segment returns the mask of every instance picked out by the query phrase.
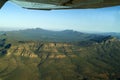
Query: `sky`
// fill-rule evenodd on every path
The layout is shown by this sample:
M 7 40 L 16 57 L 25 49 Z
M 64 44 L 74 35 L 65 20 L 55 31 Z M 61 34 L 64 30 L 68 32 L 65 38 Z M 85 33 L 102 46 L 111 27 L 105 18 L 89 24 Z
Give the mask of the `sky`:
M 65 30 L 67 29 L 79 31 L 100 32 L 120 32 L 120 6 L 106 8 L 92 9 L 83 9 L 59 10 L 46 11 L 42 10 L 30 10 L 22 8 L 19 6 L 11 2 L 7 2 L 2 8 L 0 11 L 0 31 L 14 30 L 18 30 L 32 28 L 41 28 L 45 29 L 58 31 L 61 30 Z

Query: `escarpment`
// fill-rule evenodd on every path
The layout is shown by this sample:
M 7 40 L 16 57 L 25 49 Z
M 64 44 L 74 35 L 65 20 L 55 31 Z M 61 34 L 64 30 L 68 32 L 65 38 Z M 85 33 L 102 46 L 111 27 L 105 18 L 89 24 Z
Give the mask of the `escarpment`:
M 114 38 L 111 38 L 107 39 L 103 40 L 105 41 L 100 41 L 92 40 L 87 42 L 69 43 L 46 42 L 34 41 L 18 41 L 13 44 L 14 43 L 8 43 L 7 41 L 1 40 L 5 42 L 0 42 L 0 49 L 3 50 L 4 50 L 5 48 L 6 52 L 3 57 L 2 55 L 0 58 L 0 79 L 3 80 L 101 80 L 119 80 L 120 76 L 119 74 L 120 72 L 120 68 L 119 70 L 120 64 L 120 58 L 119 60 L 120 54 L 120 48 L 119 50 L 120 45 L 120 41 Z M 5 43 L 5 45 L 1 45 L 4 43 Z

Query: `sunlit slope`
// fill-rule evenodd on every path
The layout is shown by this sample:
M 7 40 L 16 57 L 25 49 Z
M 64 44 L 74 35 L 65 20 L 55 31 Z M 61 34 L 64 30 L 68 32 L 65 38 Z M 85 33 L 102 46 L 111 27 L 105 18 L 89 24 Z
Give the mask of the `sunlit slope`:
M 80 42 L 76 43 L 63 43 L 47 42 L 49 43 L 34 41 L 19 41 L 11 45 L 12 46 L 8 49 L 7 50 L 7 54 L 4 55 L 0 57 L 0 79 L 3 80 L 119 80 L 120 78 L 120 57 L 120 41 L 117 39 L 113 37 L 110 37 L 100 42 L 93 40 L 85 42 L 82 42 L 83 44 Z

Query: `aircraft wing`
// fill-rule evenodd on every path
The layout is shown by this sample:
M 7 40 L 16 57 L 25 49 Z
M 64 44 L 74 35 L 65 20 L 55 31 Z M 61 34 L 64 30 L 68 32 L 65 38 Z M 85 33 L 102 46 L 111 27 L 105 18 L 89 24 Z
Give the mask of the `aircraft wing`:
M 6 0 L 0 0 L 0 8 L 8 1 Z
M 17 4 L 22 7 L 24 8 L 38 10 L 49 10 L 64 9 L 79 9 L 94 8 L 98 8 L 107 7 L 116 6 L 120 5 L 120 0 L 0 0 L 0 8 L 8 1 L 10 1 Z

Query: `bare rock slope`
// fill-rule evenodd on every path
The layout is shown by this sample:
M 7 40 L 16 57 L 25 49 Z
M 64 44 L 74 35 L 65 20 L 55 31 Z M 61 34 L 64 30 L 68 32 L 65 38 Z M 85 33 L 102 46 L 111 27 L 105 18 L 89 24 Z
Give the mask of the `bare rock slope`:
M 87 42 L 85 46 L 83 45 L 80 44 L 82 43 L 77 43 L 77 45 L 72 43 L 63 43 L 47 42 L 29 41 L 19 41 L 13 44 L 8 48 L 6 49 L 7 53 L 5 55 L 1 56 L 0 57 L 0 80 L 119 80 L 120 78 L 120 68 L 119 70 L 120 64 L 120 48 L 119 50 L 120 45 L 120 41 L 114 38 L 110 38 L 110 39 L 100 42 L 92 42 L 89 46 Z M 5 49 L 4 48 L 0 46 L 1 49 Z

